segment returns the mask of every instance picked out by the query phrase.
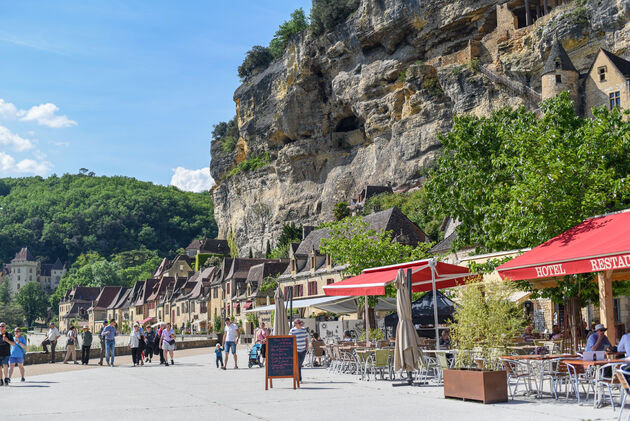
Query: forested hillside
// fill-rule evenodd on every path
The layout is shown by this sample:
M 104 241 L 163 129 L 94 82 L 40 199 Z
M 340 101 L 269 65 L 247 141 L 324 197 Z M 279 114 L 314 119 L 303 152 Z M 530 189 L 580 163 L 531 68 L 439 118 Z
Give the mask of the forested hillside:
M 213 215 L 213 204 L 209 194 L 183 192 L 176 188 L 161 186 L 127 177 L 98 177 L 87 174 L 67 175 L 62 176 L 17 178 L 0 178 L 0 262 L 9 262 L 21 247 L 28 246 L 34 256 L 53 261 L 58 257 L 63 261 L 73 261 L 83 253 L 94 251 L 107 258 L 121 252 L 144 248 L 157 251 L 158 255 L 164 256 L 173 254 L 178 248 L 184 247 L 193 239 L 205 235 L 215 238 L 217 230 Z

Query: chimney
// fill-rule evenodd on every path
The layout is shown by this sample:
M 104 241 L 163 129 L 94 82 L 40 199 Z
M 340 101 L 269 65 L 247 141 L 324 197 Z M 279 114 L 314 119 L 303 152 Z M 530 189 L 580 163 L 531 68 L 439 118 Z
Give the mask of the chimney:
M 316 228 L 313 226 L 309 226 L 305 225 L 302 229 L 303 232 L 301 233 L 303 234 L 302 239 L 303 240 Z

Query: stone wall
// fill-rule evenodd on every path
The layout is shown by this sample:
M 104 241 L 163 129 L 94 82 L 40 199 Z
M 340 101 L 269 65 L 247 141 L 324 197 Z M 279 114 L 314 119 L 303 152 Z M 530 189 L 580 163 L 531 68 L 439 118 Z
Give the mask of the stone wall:
M 216 345 L 217 341 L 216 339 L 195 339 L 197 340 L 179 341 L 176 342 L 177 348 L 176 350 L 180 350 L 196 348 L 212 348 Z M 25 365 L 47 363 L 50 361 L 50 355 L 43 352 L 30 352 L 26 354 Z M 131 350 L 126 346 L 117 346 L 115 349 L 115 355 L 118 356 L 131 354 Z M 100 357 L 100 344 L 97 342 L 90 350 L 90 358 L 92 359 Z M 58 350 L 56 353 L 56 361 L 58 362 L 63 361 L 66 351 L 64 350 Z M 77 349 L 77 360 L 79 360 L 81 356 L 81 350 L 79 346 Z

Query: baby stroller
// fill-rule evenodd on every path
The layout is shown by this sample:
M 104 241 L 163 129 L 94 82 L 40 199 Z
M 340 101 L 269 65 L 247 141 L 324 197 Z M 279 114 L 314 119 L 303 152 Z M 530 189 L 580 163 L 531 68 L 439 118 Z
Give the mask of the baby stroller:
M 261 344 L 255 344 L 250 348 L 249 352 L 248 363 L 248 367 L 250 368 L 255 365 L 259 365 L 259 367 L 263 367 L 263 365 L 261 361 Z

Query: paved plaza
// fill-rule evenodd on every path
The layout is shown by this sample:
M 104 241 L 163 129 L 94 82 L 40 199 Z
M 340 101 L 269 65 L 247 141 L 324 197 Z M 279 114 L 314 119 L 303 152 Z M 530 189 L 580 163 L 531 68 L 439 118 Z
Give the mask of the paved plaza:
M 291 390 L 291 381 L 280 379 L 274 381 L 274 390 L 264 391 L 264 369 L 257 368 L 247 369 L 245 349 L 239 351 L 240 370 L 217 370 L 209 350 L 185 350 L 176 355 L 176 365 L 168 368 L 155 363 L 139 368 L 131 367 L 130 356 L 119 357 L 116 367 L 86 367 L 58 364 L 27 367 L 27 383 L 13 381 L 12 386 L 0 388 L 0 399 L 3 409 L 2 419 L 55 420 L 155 420 L 159 419 L 192 420 L 220 419 L 225 420 L 286 420 L 290 419 L 327 421 L 336 419 L 351 420 L 430 419 L 443 420 L 543 420 L 616 419 L 618 411 L 614 413 L 610 407 L 594 409 L 590 405 L 578 406 L 574 400 L 532 399 L 515 400 L 507 404 L 483 405 L 479 403 L 443 399 L 441 386 L 393 388 L 388 381 L 363 382 L 350 375 L 331 375 L 326 369 L 305 369 L 303 387 L 298 391 Z

